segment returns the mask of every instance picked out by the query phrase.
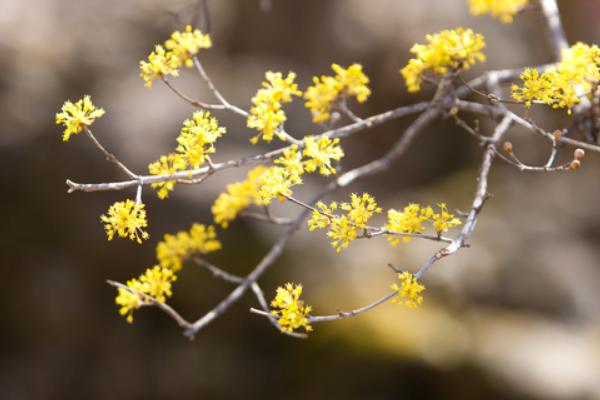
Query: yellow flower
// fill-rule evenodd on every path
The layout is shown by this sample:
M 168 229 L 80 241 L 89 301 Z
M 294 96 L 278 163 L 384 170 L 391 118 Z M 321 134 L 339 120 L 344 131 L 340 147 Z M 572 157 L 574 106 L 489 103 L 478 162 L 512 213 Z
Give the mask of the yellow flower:
M 140 276 L 139 280 L 142 285 L 142 292 L 152 297 L 159 302 L 165 302 L 167 297 L 172 296 L 171 286 L 171 282 L 175 281 L 176 277 L 172 270 L 163 268 L 159 266 L 155 266 L 152 268 L 147 270 Z
M 165 234 L 162 241 L 157 244 L 156 249 L 156 256 L 160 266 L 173 270 L 174 272 L 178 272 L 182 267 L 184 260 L 188 257 L 190 246 L 190 241 L 189 232 L 181 231 L 174 235 L 170 234 Z
M 259 196 L 260 182 L 260 177 L 268 168 L 264 166 L 258 166 L 248 172 L 246 181 L 229 184 L 225 193 L 220 194 L 211 208 L 215 223 L 219 224 L 222 228 L 226 229 L 231 221 L 237 217 L 238 213 L 247 207 L 252 203 L 259 205 L 264 204 Z
M 433 226 L 435 231 L 439 233 L 444 232 L 453 227 L 458 226 L 462 224 L 462 222 L 452 214 L 447 212 L 447 207 L 445 203 L 439 203 L 438 206 L 440 209 L 440 213 L 434 213 L 431 218 L 433 222 Z
M 419 284 L 415 276 L 407 272 L 402 273 L 397 275 L 400 282 L 400 287 L 395 283 L 390 287 L 397 292 L 397 296 L 392 301 L 393 303 L 397 303 L 401 305 L 405 305 L 409 308 L 414 309 L 423 302 L 423 298 L 421 294 L 425 289 L 424 285 Z
M 85 127 L 90 126 L 94 123 L 95 119 L 101 117 L 106 112 L 101 108 L 95 107 L 92 103 L 89 95 L 85 95 L 84 97 L 75 103 L 68 100 L 62 105 L 61 112 L 56 114 L 56 124 L 62 124 L 65 128 L 63 135 L 63 141 L 68 141 L 71 135 L 80 133 Z
M 133 311 L 137 310 L 143 305 L 149 304 L 144 295 L 152 297 L 156 301 L 161 302 L 165 302 L 167 297 L 172 296 L 172 282 L 177 279 L 172 270 L 163 268 L 158 265 L 148 269 L 137 279 L 132 279 L 127 282 L 128 290 L 119 286 L 117 296 L 115 300 L 116 304 L 120 306 L 119 311 L 120 315 L 125 316 L 128 323 L 133 323 Z
M 416 233 L 423 233 L 426 229 L 423 223 L 431 218 L 433 214 L 431 207 L 422 207 L 417 204 L 409 204 L 402 212 L 392 209 L 388 210 L 388 223 L 384 228 L 390 231 L 415 234 Z M 395 235 L 388 235 L 388 239 L 391 243 L 392 246 L 397 246 L 401 240 L 406 243 L 410 241 L 412 237 L 402 237 Z
M 569 115 L 574 106 L 580 102 L 581 95 L 591 91 L 600 80 L 600 47 L 578 43 L 563 51 L 561 62 L 556 66 L 548 69 L 541 74 L 536 70 L 527 69 L 521 76 L 523 87 L 512 85 L 512 97 L 529 107 L 536 100 L 552 106 L 554 108 L 567 108 Z
M 476 16 L 484 14 L 490 14 L 494 17 L 498 18 L 502 23 L 511 23 L 515 14 L 523 8 L 528 2 L 528 0 L 469 0 L 471 14 Z
M 300 298 L 302 291 L 302 285 L 295 285 L 288 283 L 283 287 L 277 287 L 275 299 L 271 302 L 271 306 L 278 309 L 271 312 L 278 319 L 278 323 L 283 332 L 290 333 L 297 329 L 302 328 L 307 332 L 313 331 L 309 323 L 309 314 L 312 309 L 312 306 L 306 306 Z
M 206 254 L 210 252 L 216 251 L 221 249 L 221 243 L 216 238 L 215 227 L 211 225 L 207 227 L 205 225 L 194 223 L 190 230 L 190 250 L 195 253 Z
M 305 136 L 304 141 L 305 147 L 302 154 L 310 159 L 303 162 L 306 172 L 313 172 L 319 169 L 319 172 L 323 175 L 328 176 L 336 173 L 336 169 L 331 164 L 332 160 L 339 161 L 344 155 L 343 151 L 339 144 L 340 138 L 330 139 L 325 136 L 321 136 L 318 140 L 313 136 Z
M 519 76 L 523 82 L 523 87 L 521 88 L 517 85 L 512 85 L 512 97 L 518 101 L 523 102 L 529 107 L 531 106 L 534 100 L 542 101 L 545 103 L 552 103 L 553 82 L 555 79 L 553 76 L 555 72 L 540 74 L 538 70 L 528 68 Z
M 221 244 L 216 237 L 215 227 L 211 225 L 207 227 L 206 225 L 194 223 L 189 231 L 181 231 L 173 235 L 169 234 L 165 234 L 162 241 L 157 244 L 156 251 L 156 256 L 160 266 L 164 268 L 172 270 L 174 272 L 178 272 L 186 259 L 195 254 L 205 254 L 216 251 L 221 249 Z
M 102 215 L 101 220 L 105 225 L 105 229 L 109 240 L 112 240 L 115 234 L 120 237 L 127 238 L 134 240 L 141 244 L 142 239 L 147 239 L 149 236 L 147 232 L 142 229 L 148 226 L 146 216 L 145 205 L 141 203 L 137 203 L 132 200 L 128 199 L 123 202 L 116 202 L 108 209 L 108 216 Z
M 382 209 L 378 207 L 374 197 L 373 197 L 367 193 L 363 193 L 361 197 L 353 193 L 351 195 L 351 203 L 342 203 L 340 207 L 343 210 L 348 212 L 347 215 L 350 220 L 359 228 L 366 228 L 368 220 L 374 213 L 381 213 Z
M 349 243 L 357 238 L 357 229 L 348 218 L 344 214 L 344 216 L 333 218 L 331 222 L 330 228 L 327 234 L 327 236 L 333 239 L 331 243 L 332 247 L 334 247 L 338 253 L 349 245 Z
M 296 176 L 292 177 L 286 169 L 279 167 L 271 167 L 261 175 L 259 182 L 260 182 L 260 188 L 258 194 L 264 205 L 268 205 L 274 197 L 282 201 L 288 196 L 292 195 L 291 187 L 302 183 L 302 179 Z
M 369 78 L 362 72 L 362 65 L 355 63 L 345 69 L 337 64 L 332 64 L 332 68 L 336 74 L 335 78 L 338 83 L 339 81 L 340 93 L 345 96 L 351 96 L 355 97 L 359 103 L 365 102 L 370 95 L 371 92 L 368 86 Z
M 329 227 L 333 214 L 334 216 L 334 211 L 338 209 L 338 205 L 337 202 L 331 202 L 329 206 L 324 203 L 320 201 L 316 203 L 316 210 L 314 210 L 310 219 L 308 222 L 310 232 L 319 229 L 323 229 Z
M 306 100 L 305 105 L 311 112 L 315 123 L 326 121 L 331 117 L 331 111 L 334 103 L 337 99 L 339 94 L 338 83 L 334 77 L 328 76 L 322 76 L 321 78 L 317 77 L 313 77 L 313 86 L 310 86 L 306 89 L 304 97 Z
M 140 76 L 144 79 L 146 87 L 152 87 L 153 80 L 159 77 L 164 77 L 167 75 L 178 76 L 178 69 L 182 62 L 171 52 L 166 52 L 163 46 L 157 45 L 156 44 L 155 49 L 149 56 L 147 61 L 140 61 Z
M 171 175 L 178 171 L 186 170 L 187 164 L 181 155 L 174 153 L 169 153 L 171 154 L 161 156 L 159 160 L 149 164 L 148 168 L 151 175 Z M 168 197 L 169 193 L 173 190 L 177 180 L 167 180 L 169 181 L 156 182 L 151 184 L 152 189 L 158 189 L 157 194 L 160 199 L 164 199 Z
M 453 70 L 461 68 L 466 70 L 477 62 L 481 62 L 485 61 L 485 56 L 480 50 L 485 47 L 485 42 L 482 35 L 474 33 L 471 29 L 458 28 L 454 30 L 445 30 L 433 35 L 427 35 L 426 38 L 428 42 L 426 45 L 420 44 L 415 44 L 410 51 L 417 56 L 410 60 L 406 67 L 400 71 L 404 78 L 409 92 L 419 92 L 422 81 L 422 74 L 427 71 L 442 75 L 446 74 L 449 69 Z
M 214 144 L 218 138 L 225 134 L 226 130 L 224 127 L 220 127 L 218 121 L 207 111 L 197 111 L 193 113 L 192 119 L 186 119 L 183 124 L 180 134 L 177 139 L 178 145 L 177 150 L 192 168 L 196 168 L 203 164 L 208 155 L 215 152 Z
M 289 175 L 290 179 L 296 184 L 300 184 L 302 182 L 300 176 L 304 173 L 304 169 L 303 165 L 301 161 L 302 156 L 298 152 L 298 145 L 294 145 L 290 147 L 285 149 L 283 155 L 275 160 L 274 159 L 274 163 L 282 166 L 286 170 Z
M 188 67 L 192 67 L 193 65 L 192 57 L 198 54 L 201 49 L 207 49 L 212 47 L 212 42 L 210 37 L 208 34 L 204 34 L 198 29 L 192 31 L 192 27 L 187 25 L 184 32 L 175 31 L 165 43 L 165 48 L 171 51 L 174 56 Z
M 120 306 L 119 311 L 120 315 L 125 316 L 128 323 L 133 323 L 133 311 L 141 307 L 141 305 L 145 303 L 142 298 L 142 284 L 136 279 L 132 279 L 127 282 L 128 289 L 122 288 L 118 288 L 118 293 L 115 301 L 118 306 Z
M 368 86 L 369 78 L 363 73 L 361 65 L 356 63 L 351 65 L 346 69 L 337 64 L 332 64 L 332 68 L 336 74 L 335 77 L 329 76 L 313 77 L 313 86 L 308 87 L 304 96 L 307 101 L 304 105 L 310 109 L 313 116 L 313 122 L 322 122 L 329 119 L 336 100 L 347 97 L 355 97 L 359 103 L 365 102 L 369 96 L 371 92 Z
M 301 96 L 302 92 L 298 90 L 297 85 L 294 81 L 296 77 L 295 72 L 289 72 L 285 80 L 280 72 L 267 71 L 266 76 L 266 81 L 262 82 L 262 87 L 252 99 L 253 106 L 250 110 L 250 114 L 247 119 L 247 127 L 255 129 L 261 133 L 251 139 L 252 144 L 256 144 L 261 136 L 264 141 L 270 142 L 275 134 L 284 141 L 284 135 L 278 130 L 286 120 L 286 116 L 282 108 L 283 103 L 287 103 L 292 101 L 292 96 Z

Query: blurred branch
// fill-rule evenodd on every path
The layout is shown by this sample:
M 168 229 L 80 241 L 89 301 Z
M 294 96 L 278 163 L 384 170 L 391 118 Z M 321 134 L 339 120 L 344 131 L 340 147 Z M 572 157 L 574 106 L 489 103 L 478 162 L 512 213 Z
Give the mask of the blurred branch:
M 552 47 L 555 59 L 560 62 L 562 56 L 562 51 L 569 48 L 568 42 L 566 38 L 562 24 L 558 7 L 556 0 L 539 0 L 541 8 L 549 35 L 549 42 Z

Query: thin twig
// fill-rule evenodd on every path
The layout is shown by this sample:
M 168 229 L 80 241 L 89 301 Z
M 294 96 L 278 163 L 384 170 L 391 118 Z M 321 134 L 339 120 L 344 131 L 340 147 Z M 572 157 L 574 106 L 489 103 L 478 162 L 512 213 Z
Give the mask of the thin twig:
M 118 167 L 130 177 L 137 180 L 139 177 L 125 166 L 120 160 L 118 160 L 116 156 L 108 151 L 99 141 L 92 132 L 90 128 L 84 125 L 84 129 L 87 135 L 90 139 L 95 145 L 105 156 L 107 160 L 113 163 Z
M 119 288 L 126 290 L 131 293 L 139 295 L 141 297 L 149 304 L 156 306 L 172 318 L 182 329 L 188 329 L 192 325 L 176 311 L 166 303 L 158 301 L 151 296 L 141 292 L 135 289 L 116 281 L 108 280 L 106 282 L 110 285 L 114 287 Z
M 211 272 L 213 276 L 221 279 L 227 282 L 238 284 L 242 283 L 244 281 L 244 277 L 229 273 L 217 267 L 211 263 L 198 256 L 194 256 L 193 261 L 198 265 L 202 267 Z
M 225 98 L 216 87 L 213 82 L 204 69 L 198 58 L 195 55 L 192 59 L 195 67 L 198 72 L 202 78 L 206 83 L 210 90 L 219 101 L 224 109 L 228 109 L 244 117 L 248 117 L 249 113 L 246 111 L 232 104 L 228 101 Z
M 162 80 L 170 90 L 174 92 L 177 96 L 191 105 L 196 108 L 211 110 L 224 110 L 228 108 L 221 104 L 211 104 L 199 101 L 188 96 L 182 92 L 172 85 L 168 79 L 161 75 Z

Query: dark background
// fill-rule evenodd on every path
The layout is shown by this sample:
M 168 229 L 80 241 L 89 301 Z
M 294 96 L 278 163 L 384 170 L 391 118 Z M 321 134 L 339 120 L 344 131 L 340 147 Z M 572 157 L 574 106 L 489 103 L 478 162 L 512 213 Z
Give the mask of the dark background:
M 113 290 L 104 279 L 126 281 L 154 263 L 154 246 L 163 234 L 189 228 L 192 222 L 211 223 L 210 206 L 226 184 L 245 175 L 245 170 L 223 172 L 198 186 L 178 186 L 170 200 L 161 201 L 145 190 L 152 238 L 141 246 L 125 240 L 107 241 L 98 217 L 115 201 L 135 195 L 131 192 L 66 194 L 65 178 L 85 183 L 124 179 L 82 135 L 62 144 L 60 127 L 54 125 L 54 115 L 65 99 L 77 100 L 86 92 L 108 113 L 93 126 L 99 139 L 135 171 L 144 172 L 147 164 L 172 149 L 182 120 L 193 111 L 160 84 L 148 90 L 138 76 L 138 62 L 171 33 L 198 17 L 195 1 L 3 0 L 0 13 L 0 142 L 2 306 L 0 393 L 2 399 L 322 398 L 375 399 L 600 399 L 600 213 L 598 209 L 600 155 L 589 154 L 577 173 L 525 174 L 498 162 L 489 179 L 494 196 L 484 210 L 469 248 L 435 266 L 426 277 L 426 303 L 415 311 L 388 304 L 353 320 L 317 325 L 308 340 L 296 340 L 280 335 L 263 319 L 247 312 L 257 302 L 249 295 L 189 342 L 174 323 L 155 308 L 140 310 L 130 326 L 118 315 Z M 230 101 L 246 109 L 266 70 L 297 71 L 301 88 L 308 86 L 312 75 L 330 73 L 330 63 L 362 63 L 371 80 L 372 96 L 366 104 L 352 107 L 362 117 L 430 97 L 431 90 L 408 96 L 398 71 L 409 59 L 409 47 L 428 33 L 464 25 L 486 35 L 488 61 L 466 74 L 473 77 L 483 70 L 553 62 L 538 10 L 526 11 L 509 26 L 487 17 L 469 17 L 466 0 L 273 1 L 270 8 L 255 0 L 207 1 L 214 47 L 200 56 L 208 72 Z M 304 283 L 306 301 L 323 314 L 364 305 L 385 293 L 394 278 L 386 266 L 389 261 L 414 271 L 436 250 L 435 244 L 415 242 L 393 249 L 382 239 L 356 242 L 339 256 L 326 244 L 322 233 L 309 233 L 305 226 L 260 283 L 270 298 L 277 286 L 288 281 Z M 353 185 L 349 191 L 370 191 L 384 208 L 401 208 L 409 202 L 434 203 L 445 200 L 451 209 L 469 209 L 482 148 L 449 121 L 439 121 L 419 138 L 410 152 L 388 172 Z M 280 229 L 240 220 L 226 231 L 218 230 L 224 249 L 209 260 L 240 275 L 251 270 L 273 243 Z M 233 288 L 191 264 L 182 271 L 170 303 L 190 320 L 203 315 Z M 382 155 L 410 121 L 408 117 L 362 133 L 344 142 L 344 170 Z M 600 2 L 595 0 L 559 1 L 569 42 L 599 43 Z M 215 159 L 219 161 L 261 152 L 247 143 L 253 134 L 236 115 L 217 113 L 229 132 L 218 144 Z M 541 163 L 549 149 L 530 133 L 516 129 L 510 134 L 517 153 L 530 163 Z M 288 108 L 287 130 L 297 135 L 320 132 L 298 100 Z M 196 97 L 210 100 L 210 95 L 192 70 L 185 70 L 174 84 Z M 547 130 L 567 126 L 566 113 L 533 109 L 532 114 Z M 325 181 L 315 177 L 297 195 L 305 200 Z M 277 213 L 293 215 L 297 209 L 279 207 Z M 565 149 L 560 160 L 569 160 L 572 149 Z M 343 199 L 348 193 L 338 192 L 331 199 Z

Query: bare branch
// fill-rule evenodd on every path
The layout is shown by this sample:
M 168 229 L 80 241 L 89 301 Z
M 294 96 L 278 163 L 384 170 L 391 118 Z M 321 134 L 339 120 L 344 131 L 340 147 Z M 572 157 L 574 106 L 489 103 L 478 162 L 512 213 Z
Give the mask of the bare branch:
M 193 260 L 196 264 L 202 267 L 211 272 L 213 276 L 221 279 L 228 282 L 238 284 L 244 282 L 244 277 L 243 277 L 229 273 L 217 267 L 209 262 L 198 256 L 194 256 Z
M 466 245 L 466 242 L 472 233 L 477 223 L 477 218 L 485 202 L 489 198 L 488 189 L 488 178 L 493 160 L 496 153 L 495 148 L 496 144 L 508 131 L 514 122 L 511 116 L 507 114 L 496 128 L 484 154 L 478 178 L 478 182 L 474 199 L 468 216 L 458 237 L 451 244 L 440 250 L 415 274 L 416 279 L 420 279 L 434 263 L 440 259 L 456 252 Z
M 224 110 L 228 108 L 222 104 L 211 104 L 202 102 L 196 99 L 191 98 L 182 92 L 172 85 L 168 79 L 161 75 L 162 80 L 170 90 L 174 92 L 180 98 L 194 107 L 209 110 Z
M 173 174 L 153 175 L 148 175 L 138 176 L 139 180 L 132 180 L 115 182 L 84 184 L 66 180 L 69 187 L 69 193 L 76 191 L 83 191 L 88 192 L 122 190 L 126 188 L 140 184 L 145 185 L 173 180 L 184 182 L 199 178 L 208 174 L 210 169 L 208 165 L 192 170 L 180 171 Z M 375 127 L 388 121 L 425 110 L 431 104 L 428 102 L 423 102 L 401 107 L 378 114 L 363 120 L 363 121 L 325 132 L 321 135 L 331 138 L 344 138 L 356 133 L 361 132 L 368 128 Z M 288 146 L 262 154 L 247 157 L 237 160 L 233 160 L 222 163 L 215 163 L 213 167 L 213 172 L 217 172 L 221 170 L 255 164 L 274 159 L 282 155 L 284 151 L 291 147 Z M 298 148 L 302 148 L 304 144 L 300 143 Z
M 108 151 L 106 149 L 97 139 L 88 126 L 84 126 L 84 130 L 90 139 L 96 146 L 105 156 L 107 160 L 113 163 L 130 177 L 137 180 L 138 176 L 127 168 L 122 162 L 118 160 L 116 156 Z
M 553 51 L 555 59 L 558 61 L 562 59 L 562 51 L 569 47 L 564 31 L 561 20 L 558 7 L 556 0 L 539 0 L 542 11 L 546 24 L 549 36 L 549 41 Z
M 198 58 L 195 56 L 191 59 L 193 59 L 194 65 L 196 69 L 211 91 L 219 101 L 224 108 L 229 110 L 246 118 L 249 114 L 248 112 L 238 107 L 233 105 L 224 98 L 224 97 L 216 87 L 213 82 L 204 69 Z

